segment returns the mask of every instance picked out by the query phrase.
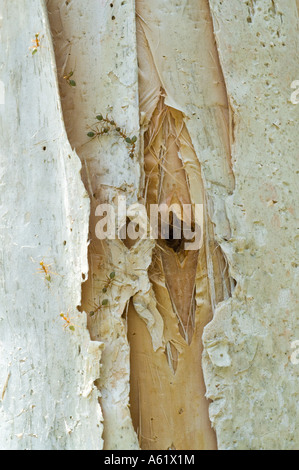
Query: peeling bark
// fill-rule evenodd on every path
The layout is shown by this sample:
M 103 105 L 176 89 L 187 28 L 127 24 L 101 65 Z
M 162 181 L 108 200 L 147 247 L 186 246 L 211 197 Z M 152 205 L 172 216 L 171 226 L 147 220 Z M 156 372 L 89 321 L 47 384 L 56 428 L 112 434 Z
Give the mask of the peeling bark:
M 132 381 L 131 404 L 135 427 L 139 433 L 142 448 L 213 449 L 216 444 L 207 414 L 207 404 L 201 369 L 201 338 L 203 327 L 211 320 L 216 304 L 230 296 L 234 285 L 228 273 L 227 264 L 216 237 L 213 221 L 224 226 L 224 236 L 229 236 L 229 227 L 225 217 L 223 198 L 235 187 L 230 162 L 229 126 L 224 117 L 229 114 L 226 92 L 218 59 L 207 2 L 202 2 L 199 9 L 196 1 L 178 6 L 173 2 L 150 2 L 137 1 L 137 37 L 139 64 L 140 108 L 143 119 L 146 179 L 145 186 L 145 197 L 148 205 L 161 202 L 198 203 L 206 205 L 204 247 L 198 252 L 175 251 L 164 242 L 157 245 L 150 270 L 150 276 L 164 323 L 165 351 L 154 353 L 136 338 L 143 337 L 141 325 L 136 316 L 131 315 L 130 336 Z M 203 161 L 203 145 L 214 155 L 216 161 Z M 205 34 L 197 27 L 198 23 L 205 24 Z M 175 26 L 179 24 L 184 26 L 177 36 Z M 211 171 L 210 181 L 203 179 Z M 153 398 L 149 397 L 148 390 L 153 390 Z M 159 396 L 159 405 L 156 404 L 155 396 Z M 209 171 L 202 171 L 209 164 Z M 213 86 L 207 91 L 207 83 Z M 215 118 L 215 126 L 210 126 Z M 203 90 L 206 94 L 202 100 Z
M 298 448 L 296 404 L 297 369 L 289 361 L 290 343 L 299 338 L 297 323 L 298 259 L 296 202 L 298 198 L 297 175 L 296 122 L 298 110 L 290 101 L 290 84 L 299 77 L 296 53 L 298 46 L 298 0 L 221 1 L 217 0 L 113 0 L 68 0 L 0 0 L 0 87 L 4 84 L 5 104 L 0 103 L 1 254 L 0 371 L 0 447 L 10 449 L 278 449 Z M 138 204 L 144 204 L 149 219 L 152 204 L 175 205 L 168 237 L 128 239 L 99 240 L 99 204 L 109 204 L 118 214 L 123 232 L 135 220 Z M 180 211 L 184 204 L 203 204 L 203 243 L 199 250 L 186 251 L 183 237 L 178 240 L 173 237 L 173 225 L 185 220 Z M 187 217 L 193 228 L 196 222 L 194 209 Z M 125 141 L 127 136 L 136 136 L 132 145 Z
M 5 64 L 1 69 L 1 78 L 5 85 L 5 105 L 0 106 L 0 164 L 1 186 L 0 204 L 1 222 L 1 247 L 0 382 L 1 395 L 0 410 L 0 449 L 101 449 L 102 415 L 98 402 L 98 392 L 93 382 L 98 378 L 102 342 L 91 342 L 86 326 L 86 315 L 77 311 L 76 306 L 80 304 L 80 289 L 82 277 L 87 271 L 86 252 L 89 206 L 80 176 L 80 161 L 69 145 L 63 124 L 56 78 L 56 71 L 46 10 L 40 1 L 24 1 L 22 10 L 17 13 L 19 1 L 2 1 L 0 5 L 1 16 L 5 19 L 1 26 L 0 56 Z M 41 39 L 41 49 L 33 56 L 29 48 L 31 41 L 39 31 Z M 75 331 L 65 328 L 61 313 L 74 317 Z M 41 263 L 51 264 L 50 273 L 38 272 Z M 5 47 L 4 38 L 8 38 L 12 47 Z
M 211 0 L 210 4 L 225 81 L 234 111 L 234 142 L 232 156 L 235 179 L 235 192 L 225 201 L 231 229 L 231 237 L 221 245 L 228 258 L 237 286 L 232 297 L 217 307 L 213 321 L 207 327 L 204 334 L 205 352 L 204 363 L 208 397 L 214 401 L 209 412 L 216 430 L 220 449 L 298 449 L 297 435 L 298 419 L 295 410 L 298 373 L 289 360 L 290 341 L 298 336 L 298 316 L 297 295 L 298 289 L 296 236 L 298 188 L 294 178 L 298 166 L 297 129 L 298 109 L 290 103 L 289 87 L 294 77 L 298 76 L 298 63 L 296 53 L 298 46 L 298 19 L 295 2 L 281 1 L 230 2 L 229 6 L 223 2 Z

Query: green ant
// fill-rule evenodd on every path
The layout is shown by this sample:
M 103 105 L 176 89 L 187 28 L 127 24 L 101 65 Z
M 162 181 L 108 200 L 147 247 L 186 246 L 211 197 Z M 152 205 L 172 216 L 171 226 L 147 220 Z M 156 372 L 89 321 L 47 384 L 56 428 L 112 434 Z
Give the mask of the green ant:
M 95 304 L 92 306 L 94 306 L 94 310 L 88 313 L 92 317 L 98 313 L 101 309 L 109 307 L 109 301 L 108 299 L 104 299 L 99 305 Z
M 58 275 L 58 273 L 51 271 L 51 264 L 47 264 L 43 261 L 45 260 L 43 259 L 37 263 L 39 263 L 39 268 L 37 269 L 37 273 L 43 275 L 44 279 L 49 283 L 53 282 L 52 281 L 52 276 L 50 275 Z M 30 259 L 34 262 L 37 262 L 32 258 Z
M 94 138 L 99 137 L 108 133 L 111 129 L 111 126 L 118 133 L 120 137 L 122 137 L 127 144 L 130 145 L 130 151 L 129 156 L 133 159 L 135 155 L 137 136 L 128 137 L 125 132 L 121 127 L 117 126 L 114 120 L 107 117 L 107 115 L 105 119 L 102 114 L 96 116 L 96 120 L 104 124 L 99 130 L 99 128 L 91 129 L 91 131 L 87 133 L 88 137 L 93 140 Z
M 63 328 L 66 330 L 68 327 L 73 333 L 75 330 L 76 325 L 72 322 L 73 318 L 71 317 L 70 316 L 68 311 L 67 314 L 66 314 L 62 312 L 61 311 L 60 316 L 65 322 L 63 326 Z
M 70 78 L 74 75 L 74 71 L 70 71 L 67 75 L 63 76 L 63 79 L 67 80 L 65 81 L 70 85 L 68 86 L 74 87 L 76 86 L 76 82 L 72 79 Z
M 112 284 L 113 286 L 113 280 L 114 280 L 116 275 L 115 272 L 112 272 L 108 275 L 110 276 L 106 276 L 107 280 L 105 283 L 105 284 L 102 290 L 103 293 L 106 293 L 108 289 Z
M 33 45 L 28 49 L 32 50 L 32 56 L 36 54 L 39 48 L 41 47 L 40 42 L 40 33 L 36 33 L 35 36 L 35 37 L 32 41 Z

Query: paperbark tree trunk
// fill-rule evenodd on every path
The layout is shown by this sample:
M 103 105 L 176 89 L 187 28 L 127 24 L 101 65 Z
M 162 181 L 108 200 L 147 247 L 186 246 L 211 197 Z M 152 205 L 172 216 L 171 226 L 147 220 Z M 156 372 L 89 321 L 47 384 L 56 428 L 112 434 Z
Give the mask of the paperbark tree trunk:
M 11 449 L 298 449 L 296 402 L 298 368 L 290 360 L 292 341 L 298 339 L 298 238 L 297 185 L 298 161 L 296 121 L 299 109 L 291 101 L 291 83 L 299 77 L 296 53 L 298 45 L 298 2 L 291 0 L 222 1 L 218 0 L 88 0 L 0 0 L 0 81 L 4 86 L 4 104 L 0 103 L 1 252 L 0 373 L 0 448 Z M 137 202 L 145 206 L 149 218 L 151 204 L 203 205 L 203 243 L 200 249 L 186 252 L 181 241 L 161 238 L 100 240 L 97 236 L 100 204 L 108 204 L 118 213 L 124 228 L 134 219 Z M 136 137 L 134 145 L 124 139 Z

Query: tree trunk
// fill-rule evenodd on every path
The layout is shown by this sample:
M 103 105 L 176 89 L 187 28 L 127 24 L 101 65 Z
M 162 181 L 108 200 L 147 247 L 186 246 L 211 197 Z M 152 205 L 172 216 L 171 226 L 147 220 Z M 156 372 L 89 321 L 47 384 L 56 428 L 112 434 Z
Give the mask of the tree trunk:
M 298 44 L 298 0 L 271 1 L 167 0 L 75 0 L 0 0 L 0 121 L 1 209 L 0 418 L 0 449 L 144 449 L 148 450 L 285 449 L 298 449 L 296 402 L 298 367 L 290 359 L 292 342 L 298 340 L 298 306 L 297 181 L 298 158 L 296 123 L 298 109 L 291 100 L 291 83 L 299 77 L 296 53 Z M 195 250 L 185 249 L 185 239 L 138 237 L 120 237 L 131 226 L 140 207 L 145 206 L 149 220 L 152 205 L 202 206 L 202 245 Z M 120 231 L 116 239 L 99 239 L 100 208 L 105 204 L 118 215 Z M 193 227 L 197 220 L 193 211 L 190 217 Z

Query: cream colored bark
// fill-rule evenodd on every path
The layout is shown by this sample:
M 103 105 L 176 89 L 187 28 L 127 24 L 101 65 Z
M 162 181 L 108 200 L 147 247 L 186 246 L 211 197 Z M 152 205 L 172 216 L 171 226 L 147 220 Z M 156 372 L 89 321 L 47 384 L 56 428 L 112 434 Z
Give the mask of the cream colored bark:
M 223 71 L 232 108 L 234 126 L 232 152 L 233 167 L 236 183 L 235 190 L 226 202 L 232 235 L 222 246 L 227 255 L 237 286 L 231 299 L 218 306 L 214 318 L 205 331 L 205 377 L 209 396 L 213 401 L 209 412 L 217 432 L 219 447 L 227 449 L 298 449 L 298 417 L 297 408 L 298 368 L 290 362 L 291 342 L 299 337 L 298 324 L 298 189 L 296 178 L 298 171 L 298 108 L 290 102 L 291 82 L 299 76 L 298 57 L 298 14 L 295 1 L 220 2 L 211 0 L 210 4 Z
M 0 49 L 1 65 L 1 79 L 5 86 L 5 105 L 0 106 L 0 165 L 1 184 L 0 203 L 1 225 L 1 255 L 0 374 L 0 449 L 100 449 L 102 445 L 102 415 L 98 400 L 99 393 L 93 383 L 99 374 L 102 343 L 91 342 L 86 326 L 86 315 L 77 311 L 76 306 L 80 304 L 81 276 L 87 274 L 87 243 L 89 204 L 80 176 L 80 161 L 70 146 L 64 128 L 56 77 L 56 69 L 46 8 L 39 0 L 23 0 L 21 9 L 19 0 L 0 1 L 0 11 L 2 16 Z M 29 48 L 32 40 L 39 31 L 41 36 L 41 49 L 33 56 Z M 59 313 L 74 317 L 75 331 L 64 329 L 65 322 Z M 37 271 L 42 268 L 39 261 L 51 266 L 48 273 Z
M 291 83 L 299 77 L 296 61 L 298 17 L 295 1 L 154 0 L 83 0 L 0 0 L 1 81 L 5 84 L 5 106 L 0 104 L 1 211 L 2 271 L 1 278 L 0 359 L 0 448 L 184 449 L 298 449 L 296 406 L 297 367 L 289 361 L 291 342 L 298 339 L 297 272 L 296 203 L 298 196 L 295 175 L 297 170 L 296 123 L 299 108 L 290 103 Z M 172 240 L 99 240 L 96 236 L 98 204 L 109 203 L 117 210 L 120 196 L 127 198 L 127 205 L 142 203 L 149 210 L 152 203 L 200 204 L 204 206 L 203 245 L 199 251 L 187 252 Z M 108 117 L 108 132 L 92 140 L 86 134 L 96 127 L 98 113 Z M 134 156 L 120 135 L 112 131 L 112 119 L 127 136 L 138 136 Z M 65 328 L 60 313 L 74 317 L 75 331 Z M 41 260 L 51 265 L 52 274 L 36 273 Z M 28 49 L 37 32 L 40 45 L 34 55 Z

